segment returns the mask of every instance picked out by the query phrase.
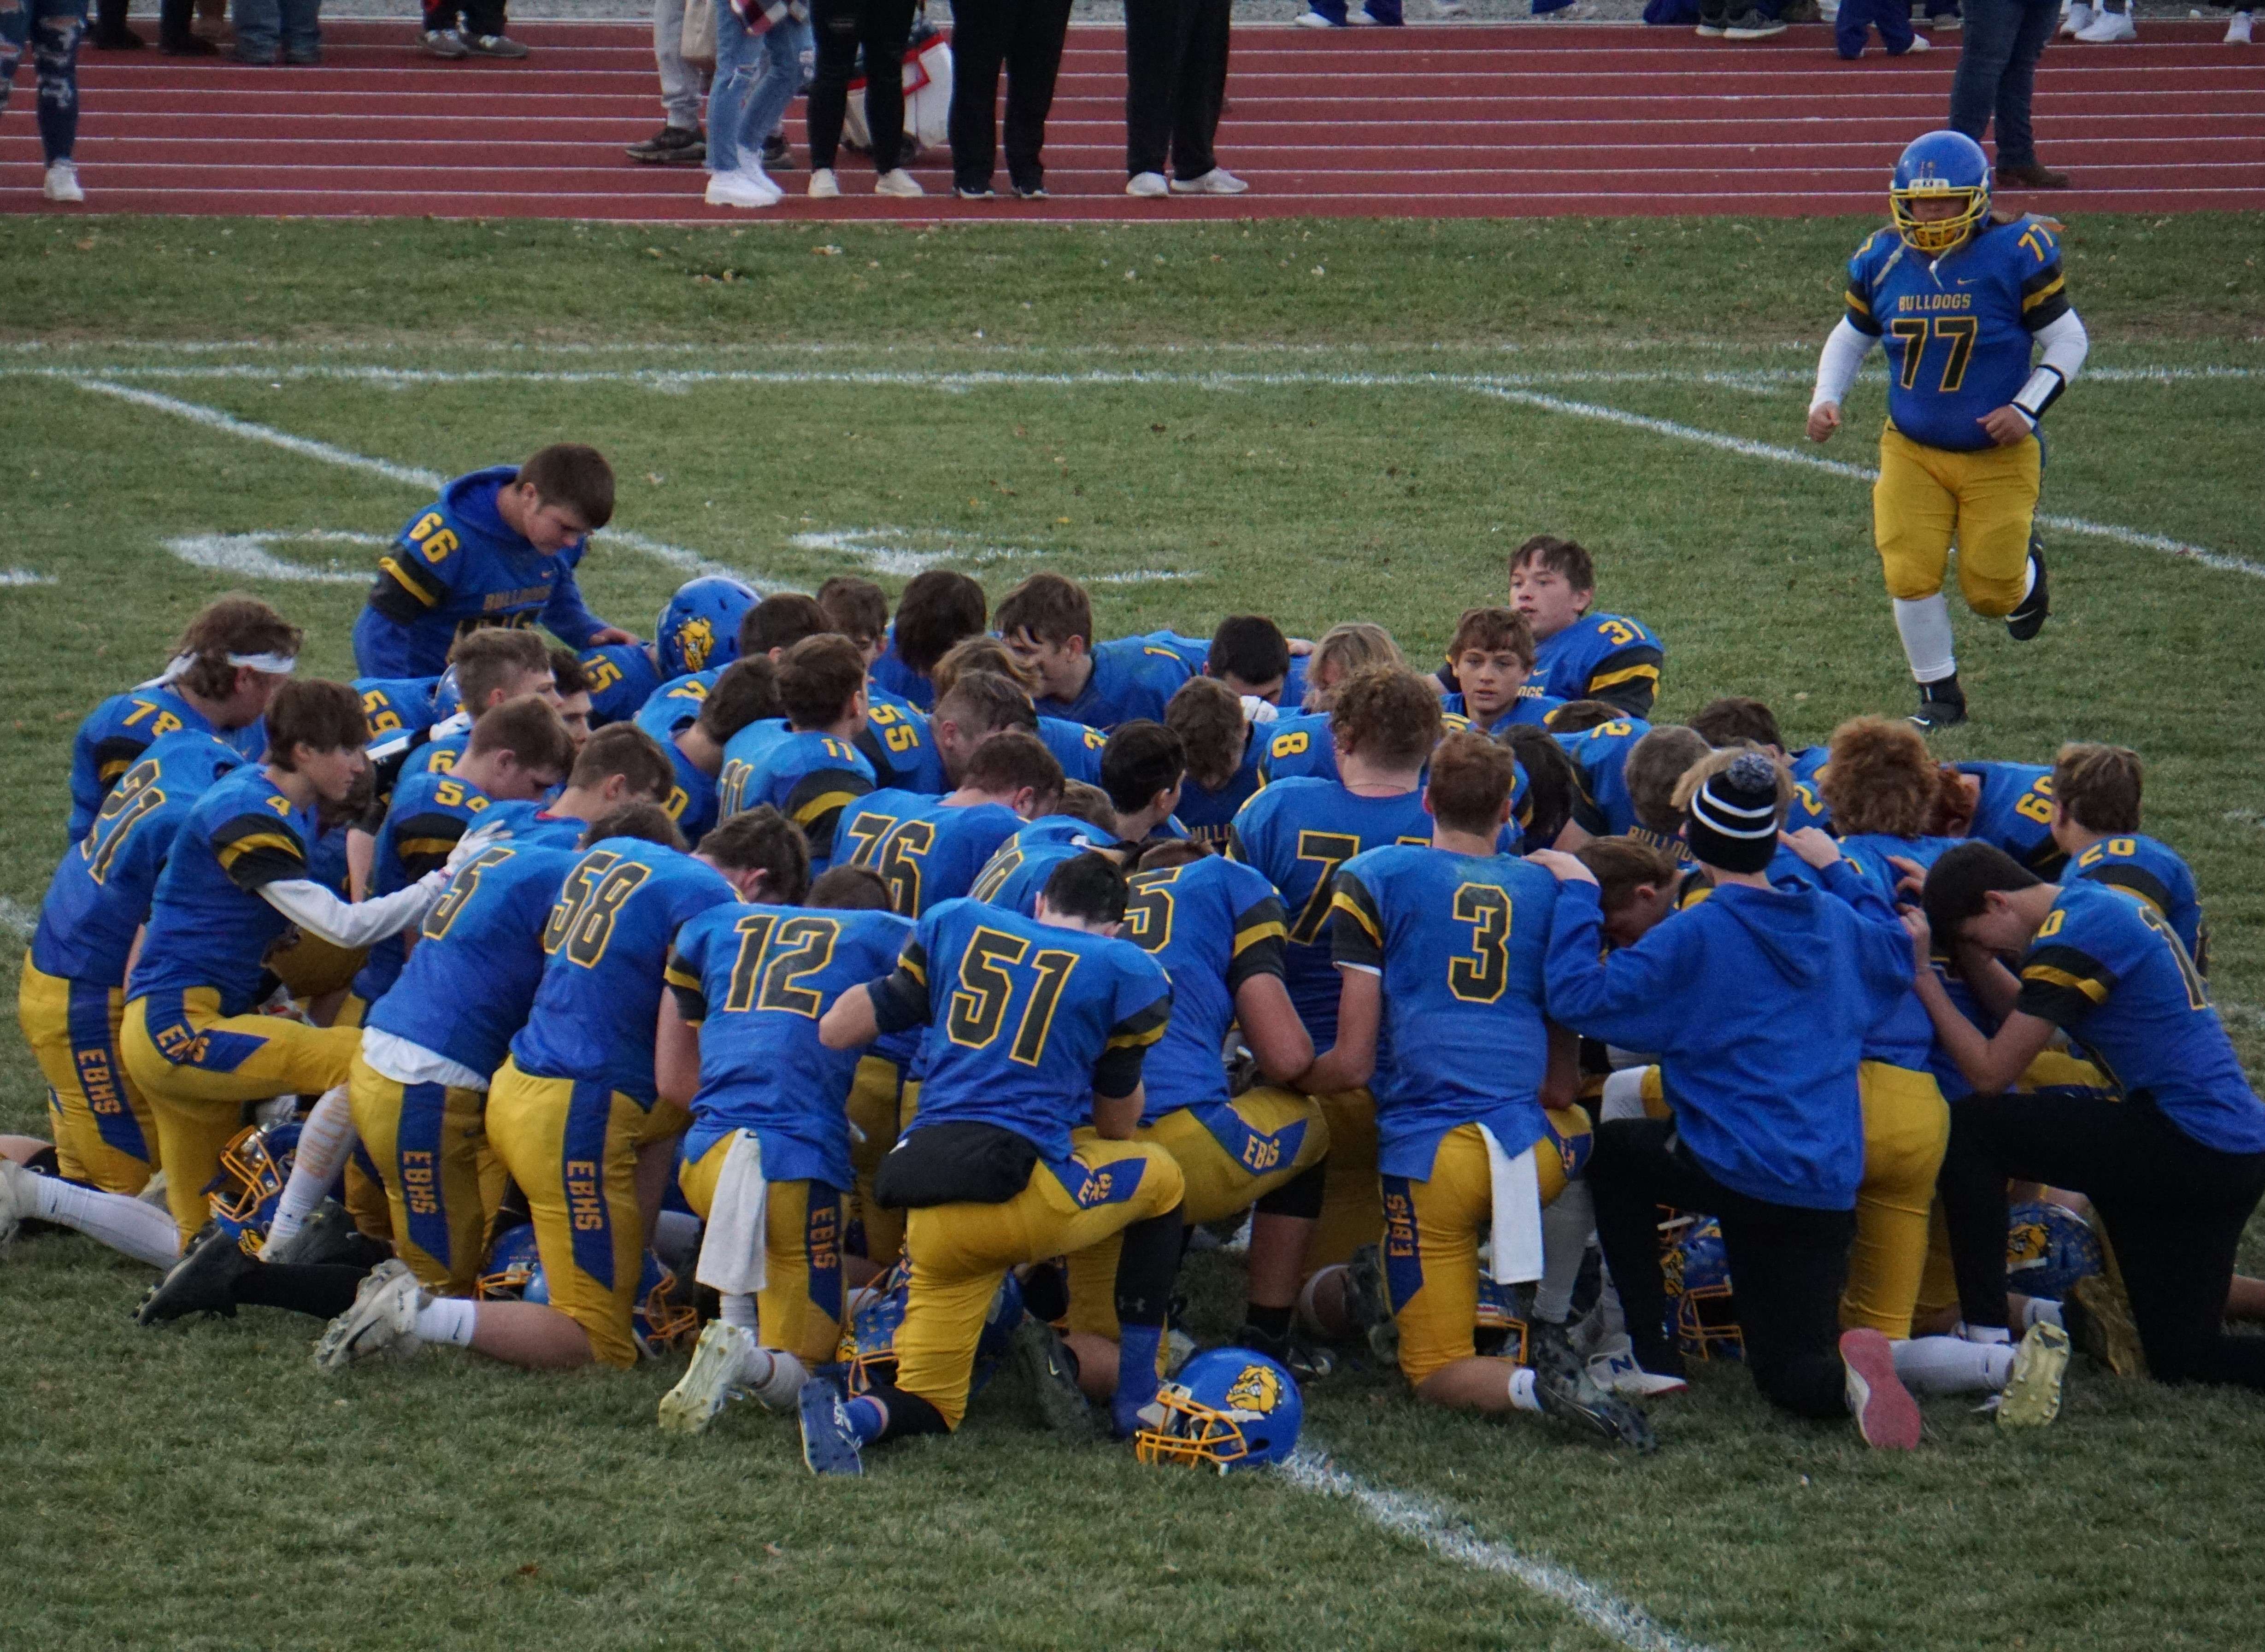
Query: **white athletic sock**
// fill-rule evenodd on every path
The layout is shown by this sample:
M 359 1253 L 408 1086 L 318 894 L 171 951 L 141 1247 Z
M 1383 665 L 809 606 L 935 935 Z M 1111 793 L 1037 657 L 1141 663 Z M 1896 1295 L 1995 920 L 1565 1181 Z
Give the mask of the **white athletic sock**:
M 1914 680 L 1924 685 L 1952 676 L 1955 673 L 1955 644 L 1946 597 L 1941 593 L 1917 600 L 1892 600 L 1895 620 Z
M 652 1248 L 661 1261 L 682 1278 L 696 1266 L 703 1226 L 699 1218 L 688 1212 L 664 1210 L 658 1216 Z
M 347 1086 L 339 1085 L 324 1093 L 302 1124 L 291 1172 L 262 1246 L 263 1260 L 271 1255 L 273 1248 L 299 1232 L 334 1183 L 357 1139 L 352 1118 Z
M 1955 1335 L 1970 1342 L 1987 1343 L 2010 1343 L 2013 1339 L 2009 1328 L 2001 1327 L 1971 1326 L 1961 1321 Z
M 477 1303 L 467 1299 L 433 1298 L 418 1310 L 414 1334 L 421 1342 L 468 1347 L 471 1344 L 477 1323 Z
M 794 1403 L 804 1383 L 808 1380 L 807 1370 L 794 1354 L 759 1347 L 747 1355 L 734 1386 L 754 1395 L 763 1406 L 779 1410 Z
M 1545 1256 L 1543 1277 L 1536 1288 L 1533 1310 L 1540 1320 L 1561 1324 L 1569 1317 L 1573 1292 L 1594 1226 L 1593 1198 L 1584 1180 L 1576 1179 L 1566 1183 L 1555 1199 L 1543 1210 L 1541 1217 Z
M 1535 1372 L 1529 1367 L 1519 1365 L 1512 1368 L 1509 1378 L 1509 1395 L 1513 1409 L 1539 1413 L 1541 1409 L 1535 1390 Z
M 2065 1329 L 2061 1302 L 2041 1298 L 2026 1298 L 2022 1315 L 2022 1327 L 2025 1331 L 2039 1322 L 2047 1323 Z
M 2013 1367 L 2013 1350 L 2009 1343 L 1970 1342 L 1957 1336 L 1936 1335 L 1913 1338 L 1891 1343 L 1895 1371 L 1906 1387 L 1917 1393 L 1946 1394 L 1999 1391 L 2003 1388 Z
M 758 1324 L 756 1297 L 751 1293 L 722 1293 L 720 1297 L 719 1317 L 725 1323 L 753 1331 Z
M 33 1175 L 22 1179 L 34 1190 L 34 1216 L 74 1229 L 141 1262 L 168 1270 L 179 1257 L 178 1232 L 168 1211 L 130 1196 L 108 1193 L 51 1176 Z

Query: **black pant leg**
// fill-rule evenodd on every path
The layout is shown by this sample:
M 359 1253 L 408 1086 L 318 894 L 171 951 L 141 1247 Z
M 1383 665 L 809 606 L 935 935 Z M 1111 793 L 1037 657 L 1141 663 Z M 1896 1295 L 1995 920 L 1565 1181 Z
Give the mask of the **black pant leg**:
M 845 117 L 848 84 L 856 62 L 861 24 L 859 0 L 812 0 L 812 18 L 815 45 L 812 84 L 807 96 L 805 116 L 812 170 L 834 168 Z
M 1854 1233 L 1854 1212 L 1813 1210 L 1769 1204 L 1731 1194 L 1717 1208 L 1747 1365 L 1757 1386 L 1772 1403 L 1805 1417 L 1825 1418 L 1845 1415 L 1845 1371 L 1838 1354 L 1838 1306 L 1846 1280 L 1848 1249 Z
M 877 173 L 885 173 L 900 165 L 906 152 L 902 67 L 916 0 L 866 0 L 863 33 L 867 68 L 866 116 Z
M 194 15 L 193 0 L 161 0 L 159 29 L 161 43 L 177 45 L 187 40 L 192 33 Z
M 1229 47 L 1231 0 L 1187 0 L 1182 48 L 1174 88 L 1172 156 L 1174 176 L 1183 179 L 1197 178 L 1215 167 L 1214 139 L 1223 107 Z
M 996 94 L 999 72 L 1008 53 L 1020 0 L 954 0 L 952 40 L 954 84 L 949 119 L 949 134 L 955 183 L 962 187 L 988 188 L 996 157 Z
M 506 0 L 463 0 L 462 13 L 466 32 L 475 36 L 504 34 L 506 25 Z
M 1018 187 L 1031 189 L 1043 185 L 1042 152 L 1071 14 L 1071 0 L 1019 0 L 1009 52 L 1004 142 L 1009 173 Z
M 1693 1175 L 1686 1163 L 1668 1150 L 1674 1129 L 1669 1121 L 1647 1119 L 1611 1121 L 1596 1128 L 1591 1161 L 1585 1175 L 1594 1203 L 1599 1237 L 1622 1306 L 1635 1354 L 1645 1371 L 1679 1376 L 1684 1369 L 1681 1353 L 1665 1330 L 1666 1296 L 1660 1264 L 1659 1205 L 1705 1211 L 1712 1179 Z
M 1173 125 L 1174 91 L 1183 5 L 1193 0 L 1125 0 L 1126 94 L 1125 114 L 1127 133 L 1126 169 L 1128 176 L 1165 170 Z

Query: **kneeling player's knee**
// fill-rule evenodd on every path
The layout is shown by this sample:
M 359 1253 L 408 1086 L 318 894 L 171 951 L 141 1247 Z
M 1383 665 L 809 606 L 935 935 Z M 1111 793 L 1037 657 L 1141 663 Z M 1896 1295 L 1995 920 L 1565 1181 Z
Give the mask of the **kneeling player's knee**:
M 1969 606 L 1977 615 L 1991 618 L 2001 618 L 2009 614 L 2018 606 L 2024 593 L 2025 576 L 2018 575 L 2010 579 L 1986 579 L 1962 574 L 1962 591 Z

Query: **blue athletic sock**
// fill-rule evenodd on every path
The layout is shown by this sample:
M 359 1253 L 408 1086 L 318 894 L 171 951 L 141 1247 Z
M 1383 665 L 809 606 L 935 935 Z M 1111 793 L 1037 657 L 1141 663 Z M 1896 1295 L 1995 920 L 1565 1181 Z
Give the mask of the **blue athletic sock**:
M 863 1396 L 848 1401 L 845 1410 L 852 1430 L 861 1445 L 871 1444 L 882 1432 L 886 1423 L 886 1415 L 882 1407 L 870 1399 Z
M 1157 1391 L 1157 1365 L 1163 1333 L 1162 1325 L 1121 1325 L 1118 1381 L 1111 1403 L 1112 1430 L 1119 1437 L 1128 1437 L 1141 1423 L 1137 1413 L 1154 1401 Z

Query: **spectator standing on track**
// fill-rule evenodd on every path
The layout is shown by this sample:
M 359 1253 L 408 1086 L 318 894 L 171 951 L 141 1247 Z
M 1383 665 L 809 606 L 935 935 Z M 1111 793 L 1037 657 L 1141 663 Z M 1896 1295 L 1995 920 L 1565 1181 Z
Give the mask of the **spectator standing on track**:
M 233 0 L 232 19 L 236 38 L 234 59 L 240 63 L 257 66 L 273 65 L 279 61 L 292 66 L 314 66 L 321 63 L 320 0 Z
M 1128 196 L 1159 199 L 1170 193 L 1228 195 L 1242 193 L 1249 185 L 1218 165 L 1213 146 L 1223 106 L 1228 59 L 1231 0 L 1125 0 L 1127 77 L 1126 102 Z M 1173 171 L 1169 182 L 1163 170 L 1169 155 Z
M 2031 125 L 2031 98 L 2036 64 L 2058 21 L 2057 0 L 1967 0 L 1963 46 L 1953 82 L 1948 125 L 1979 142 L 1994 118 L 1996 128 L 1995 181 L 2021 187 L 2064 188 L 2071 183 L 2068 175 L 2044 167 L 2036 156 Z
M 439 58 L 455 60 L 475 56 L 501 59 L 519 59 L 528 55 L 528 47 L 506 35 L 505 0 L 427 0 L 423 17 L 421 40 L 426 53 Z
M 628 157 L 641 164 L 690 165 L 705 163 L 707 149 L 702 132 L 702 108 L 711 78 L 705 69 L 685 59 L 682 49 L 687 0 L 655 0 L 653 18 L 653 48 L 665 113 L 665 124 L 659 134 L 627 148 Z
M 848 85 L 862 44 L 866 67 L 865 113 L 877 177 L 875 193 L 900 198 L 918 198 L 926 193 L 900 164 L 906 147 L 901 67 L 912 25 L 916 0 L 813 0 L 812 20 L 817 39 L 815 72 L 805 112 L 812 168 L 807 194 L 817 199 L 834 199 L 841 193 L 834 165 L 846 115 Z
M 760 208 L 777 204 L 784 192 L 763 169 L 764 139 L 778 121 L 801 84 L 802 66 L 811 49 L 811 15 L 800 0 L 725 0 L 716 10 L 717 64 L 710 97 L 706 157 L 710 177 L 705 198 L 708 204 Z
M 1907 0 L 1841 0 L 1835 22 L 1836 51 L 1842 59 L 1854 60 L 1863 56 L 1870 29 L 1875 27 L 1890 57 L 1931 49 L 1929 39 L 1915 33 Z
M 1070 17 L 1070 0 L 954 0 L 953 92 L 948 120 L 956 192 L 965 199 L 989 198 L 996 144 L 995 85 L 1003 63 L 1009 78 L 1003 142 L 1010 185 L 1016 195 L 1027 199 L 1045 196 L 1042 150 Z
M 86 25 L 85 0 L 0 0 L 0 113 L 4 113 L 17 66 L 27 44 L 33 53 L 36 76 L 36 115 L 45 167 L 42 193 L 47 200 L 63 203 L 84 202 L 85 196 L 77 178 L 73 155 L 77 120 L 76 55 Z

